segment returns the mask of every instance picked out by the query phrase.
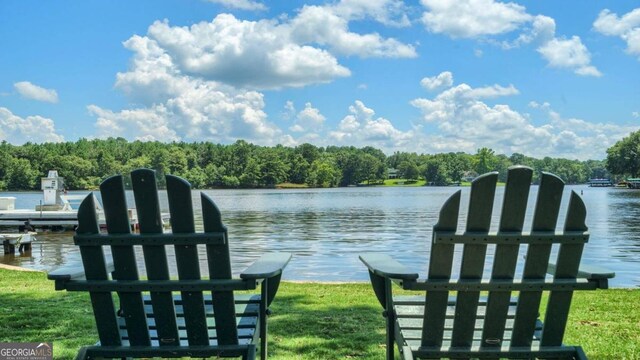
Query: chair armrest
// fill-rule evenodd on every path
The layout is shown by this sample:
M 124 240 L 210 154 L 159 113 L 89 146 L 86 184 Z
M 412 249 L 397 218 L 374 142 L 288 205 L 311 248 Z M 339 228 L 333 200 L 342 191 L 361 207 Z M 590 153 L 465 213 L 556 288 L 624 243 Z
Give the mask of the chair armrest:
M 590 265 L 583 265 L 581 264 L 578 271 L 577 276 L 578 278 L 582 278 L 598 283 L 598 288 L 604 289 L 608 289 L 608 279 L 615 277 L 615 273 L 607 269 L 598 266 Z M 550 262 L 547 269 L 547 273 L 551 275 L 555 275 L 556 268 L 556 264 Z
M 262 256 L 240 274 L 240 278 L 245 279 L 265 279 L 280 275 L 288 263 L 291 258 L 291 253 L 267 253 Z
M 409 280 L 417 280 L 419 276 L 418 273 L 412 272 L 406 267 L 388 255 L 384 254 L 370 253 L 360 254 L 359 258 L 368 268 L 373 273 L 379 276 L 392 279 Z
M 83 266 L 80 262 L 75 264 L 69 265 L 56 269 L 52 271 L 47 274 L 47 279 L 55 281 L 55 290 L 61 290 L 65 289 L 65 284 L 70 281 L 75 280 L 85 279 L 85 271 Z M 112 262 L 107 262 L 107 272 L 112 273 L 115 269 Z
M 77 279 L 85 279 L 85 272 L 84 267 L 80 264 L 73 264 L 75 265 L 70 265 L 59 268 L 49 272 L 47 276 L 49 280 L 60 281 L 67 281 Z

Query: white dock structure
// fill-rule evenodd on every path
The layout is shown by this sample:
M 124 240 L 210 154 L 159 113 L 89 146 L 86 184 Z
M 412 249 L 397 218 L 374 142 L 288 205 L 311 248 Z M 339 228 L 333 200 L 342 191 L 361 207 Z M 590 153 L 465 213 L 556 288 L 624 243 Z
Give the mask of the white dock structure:
M 31 250 L 31 245 L 35 238 L 36 232 L 25 232 L 23 233 L 0 233 L 0 242 L 2 242 L 4 254 L 11 254 L 15 253 L 16 245 L 18 246 L 18 251 L 21 253 Z
M 26 209 L 15 209 L 15 197 L 0 197 L 0 226 L 11 227 L 18 227 L 20 232 L 34 228 L 39 228 L 59 230 L 64 229 L 74 229 L 78 225 L 77 214 L 78 207 L 80 203 L 85 196 L 81 195 L 67 195 L 64 189 L 64 179 L 58 176 L 57 170 L 50 170 L 47 177 L 41 178 L 41 188 L 43 191 L 43 200 L 42 204 L 36 206 L 34 210 Z M 134 209 L 129 209 L 129 216 L 132 228 L 136 228 L 138 224 L 137 215 Z M 95 201 L 100 224 L 105 225 L 104 214 L 98 201 Z

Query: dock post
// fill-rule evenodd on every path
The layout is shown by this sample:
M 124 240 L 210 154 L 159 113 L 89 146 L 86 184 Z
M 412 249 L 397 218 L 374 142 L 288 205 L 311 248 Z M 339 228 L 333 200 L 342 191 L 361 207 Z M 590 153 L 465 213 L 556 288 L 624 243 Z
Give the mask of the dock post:
M 3 242 L 4 253 L 5 255 L 10 254 L 14 254 L 15 252 L 15 245 L 10 243 L 12 242 L 6 238 Z

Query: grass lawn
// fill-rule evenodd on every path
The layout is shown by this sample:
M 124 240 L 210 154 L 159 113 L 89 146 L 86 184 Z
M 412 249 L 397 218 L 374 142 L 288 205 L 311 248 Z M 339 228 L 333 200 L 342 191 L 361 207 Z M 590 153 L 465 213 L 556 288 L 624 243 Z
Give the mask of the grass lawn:
M 275 187 L 279 189 L 293 189 L 308 188 L 310 187 L 306 184 L 286 183 L 279 183 L 281 184 L 277 184 Z
M 424 186 L 427 182 L 423 179 L 418 180 L 396 179 L 385 179 L 383 185 L 386 186 Z
M 368 284 L 338 284 L 290 283 L 284 282 L 280 288 L 278 296 L 272 305 L 273 314 L 269 320 L 269 359 L 382 359 L 384 355 L 384 320 L 381 315 L 381 308 Z M 44 273 L 15 271 L 0 269 L 0 342 L 31 342 L 52 341 L 54 345 L 54 358 L 59 359 L 73 358 L 80 346 L 92 344 L 98 341 L 88 295 L 80 293 L 57 292 L 53 290 L 53 282 L 46 280 Z M 575 293 L 565 339 L 565 343 L 582 345 L 590 359 L 640 359 L 640 289 L 630 290 L 616 289 L 603 291 Z

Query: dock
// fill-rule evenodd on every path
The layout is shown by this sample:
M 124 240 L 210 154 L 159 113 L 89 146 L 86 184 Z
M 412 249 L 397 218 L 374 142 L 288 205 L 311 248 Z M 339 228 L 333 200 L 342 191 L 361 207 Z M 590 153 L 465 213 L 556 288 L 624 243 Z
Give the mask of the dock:
M 627 186 L 628 188 L 635 189 L 640 189 L 640 178 L 630 178 L 626 180 Z
M 78 224 L 77 213 L 77 209 L 65 211 L 40 211 L 21 209 L 14 210 L 0 210 L 0 226 L 5 227 L 17 227 L 19 232 L 30 227 L 35 228 L 62 230 L 66 229 L 75 230 Z M 135 210 L 131 209 L 129 215 L 129 219 L 132 229 L 137 229 L 138 225 L 138 219 Z M 103 213 L 99 213 L 99 219 L 98 223 L 102 227 L 106 226 L 105 218 Z
M 58 176 L 57 170 L 50 170 L 47 177 L 41 178 L 41 188 L 43 192 L 43 202 L 32 210 L 15 208 L 15 197 L 0 197 L 0 227 L 17 227 L 19 232 L 29 231 L 36 228 L 56 230 L 75 230 L 78 224 L 77 213 L 80 203 L 86 197 L 82 195 L 67 195 L 64 186 L 64 179 Z M 94 199 L 99 226 L 106 226 L 104 213 L 98 201 Z M 132 230 L 136 230 L 138 226 L 137 214 L 135 209 L 129 209 L 129 219 Z
M 590 179 L 589 178 L 588 183 L 590 187 L 610 187 L 614 186 L 614 183 L 609 179 L 602 179 L 596 178 L 598 179 Z
M 31 250 L 31 246 L 32 242 L 35 238 L 36 232 L 25 232 L 23 233 L 0 233 L 0 241 L 3 244 L 4 254 L 11 254 L 15 253 L 16 244 L 18 247 L 18 251 L 21 253 Z

